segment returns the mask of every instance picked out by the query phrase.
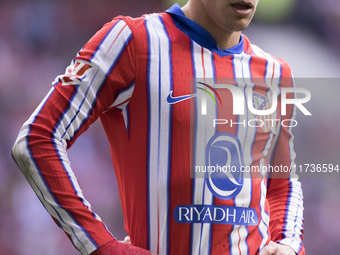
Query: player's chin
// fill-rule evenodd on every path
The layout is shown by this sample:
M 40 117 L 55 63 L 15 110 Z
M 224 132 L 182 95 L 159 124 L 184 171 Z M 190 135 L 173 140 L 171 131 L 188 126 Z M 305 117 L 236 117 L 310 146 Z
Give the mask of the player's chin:
M 234 25 L 236 30 L 234 31 L 241 31 L 247 28 L 252 20 L 254 15 L 253 14 L 255 13 L 252 13 L 245 17 L 243 16 L 235 16 L 235 20 Z
M 234 24 L 227 24 L 226 29 L 226 30 L 234 32 L 238 31 L 242 31 L 246 29 L 249 26 L 251 19 L 242 19 L 238 20 L 234 22 L 232 23 Z

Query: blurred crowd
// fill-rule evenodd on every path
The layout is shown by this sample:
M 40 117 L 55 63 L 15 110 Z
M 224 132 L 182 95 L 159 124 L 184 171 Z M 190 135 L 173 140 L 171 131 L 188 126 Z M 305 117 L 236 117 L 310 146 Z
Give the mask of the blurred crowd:
M 314 0 L 302 0 L 297 2 L 296 15 L 292 16 L 292 20 L 299 24 L 303 24 L 305 28 L 307 28 L 324 38 L 326 42 L 324 46 L 331 47 L 336 54 L 340 54 L 340 1 L 336 0 L 326 0 L 322 1 Z
M 29 255 L 80 254 L 71 245 L 66 236 L 49 217 L 11 158 L 11 149 L 20 128 L 50 89 L 51 83 L 57 75 L 64 73 L 65 69 L 77 52 L 92 35 L 115 16 L 120 15 L 139 16 L 144 13 L 161 12 L 172 5 L 171 1 L 151 0 L 95 0 L 56 0 L 52 1 L 42 0 L 0 0 L 0 189 L 0 253 L 8 255 Z M 124 238 L 123 219 L 108 144 L 100 123 L 96 123 L 82 136 L 69 151 L 71 162 L 86 197 L 117 238 Z M 337 218 L 340 212 L 340 204 L 338 196 L 340 189 L 340 179 L 302 180 L 305 196 L 306 220 L 305 224 L 306 232 L 305 245 L 309 255 L 326 254 L 331 255 L 339 254 L 340 246 L 338 239 L 340 235 L 340 222 Z M 274 35 L 275 27 L 284 27 L 288 37 L 291 29 L 304 37 L 306 33 L 312 38 L 318 38 L 319 45 L 307 54 L 312 55 L 321 48 L 333 57 L 332 62 L 340 64 L 340 0 L 301 0 L 295 2 L 291 11 L 281 20 L 270 24 Z M 338 138 L 339 122 L 328 116 L 323 116 L 323 108 L 315 107 L 314 113 L 323 117 L 324 126 L 318 126 L 311 122 L 303 123 L 295 133 L 299 160 L 304 163 L 310 159 L 331 160 L 337 159 L 340 151 L 340 142 Z M 260 43 L 266 43 L 272 34 L 261 30 L 264 22 L 260 18 L 247 30 Z M 315 64 L 324 69 L 327 63 L 317 63 L 321 59 L 315 59 Z M 280 45 L 275 45 L 276 48 L 283 48 L 287 42 L 281 40 Z M 255 36 L 260 33 L 264 35 L 262 39 Z M 340 74 L 332 73 L 333 77 L 340 77 Z M 338 106 L 332 104 L 331 107 L 334 111 Z M 317 93 L 324 93 L 320 87 Z M 329 103 L 325 98 L 324 103 Z

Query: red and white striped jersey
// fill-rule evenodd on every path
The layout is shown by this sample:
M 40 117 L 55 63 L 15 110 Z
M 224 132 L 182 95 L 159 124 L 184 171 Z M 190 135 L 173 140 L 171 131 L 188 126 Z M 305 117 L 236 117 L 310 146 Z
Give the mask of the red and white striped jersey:
M 305 254 L 302 242 L 303 227 L 301 186 L 297 179 L 286 174 L 285 178 L 264 178 L 259 174 L 238 171 L 239 177 L 232 173 L 224 174 L 229 178 L 215 178 L 205 171 L 207 164 L 220 163 L 224 166 L 237 166 L 238 170 L 253 166 L 293 166 L 295 156 L 290 123 L 294 118 L 295 110 L 292 105 L 287 105 L 287 115 L 281 116 L 280 102 L 275 113 L 269 116 L 258 116 L 252 113 L 246 100 L 243 114 L 233 114 L 233 95 L 231 89 L 224 89 L 219 85 L 228 84 L 244 94 L 248 87 L 252 89 L 252 107 L 259 110 L 271 108 L 273 90 L 293 86 L 290 67 L 284 62 L 264 52 L 242 35 L 239 44 L 228 50 L 220 50 L 208 32 L 192 21 L 185 18 L 177 4 L 164 13 L 147 15 L 135 19 L 120 16 L 108 23 L 81 49 L 64 74 L 57 77 L 49 93 L 23 127 L 13 149 L 13 156 L 45 207 L 57 223 L 67 234 L 77 249 L 83 254 L 88 254 L 114 238 L 96 213 L 92 211 L 89 203 L 83 196 L 67 157 L 66 150 L 99 116 L 109 140 L 124 214 L 125 228 L 131 239 L 132 244 L 162 255 L 197 254 L 255 255 L 271 240 L 289 245 L 299 254 Z M 264 159 L 272 151 L 270 161 Z M 264 118 L 277 119 L 272 123 Z M 198 175 L 197 171 L 204 172 L 204 177 Z M 281 100 L 278 92 L 277 101 Z

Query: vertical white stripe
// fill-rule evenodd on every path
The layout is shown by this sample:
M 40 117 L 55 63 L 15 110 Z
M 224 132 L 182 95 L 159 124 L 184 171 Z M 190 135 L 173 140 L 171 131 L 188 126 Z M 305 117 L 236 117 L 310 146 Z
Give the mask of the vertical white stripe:
M 244 185 L 240 193 L 236 196 L 235 201 L 235 205 L 243 207 L 249 207 L 252 197 L 252 182 L 251 178 L 250 173 L 245 173 L 243 177 L 244 179 Z M 255 138 L 256 128 L 252 127 L 248 127 L 248 122 L 245 131 L 247 132 L 246 136 L 246 140 L 244 142 L 243 153 L 245 166 L 249 166 L 253 163 L 252 152 L 252 148 Z M 244 82 L 247 87 L 254 87 L 254 84 L 251 83 L 251 79 L 250 62 L 251 57 L 248 55 L 244 55 L 242 61 L 242 65 Z M 241 254 L 249 254 L 248 245 L 246 242 L 246 239 L 248 235 L 248 231 L 246 226 L 239 226 L 239 234 L 240 238 L 239 243 L 239 247 L 241 251 Z M 251 112 L 249 111 L 249 107 L 246 107 L 247 114 L 247 123 L 250 118 L 250 116 L 253 116 Z M 248 102 L 247 98 L 245 93 L 245 102 Z
M 244 54 L 236 54 L 238 55 L 234 55 L 233 61 L 235 80 L 237 85 L 243 92 L 244 94 L 244 89 L 245 85 L 243 81 L 243 71 L 242 60 L 244 56 Z M 231 255 L 238 255 L 239 251 L 238 247 L 239 239 L 238 233 L 240 226 L 235 225 L 232 230 L 230 234 L 230 247 Z M 238 121 L 237 119 L 238 124 L 235 124 L 237 128 L 237 132 L 236 134 L 240 141 L 241 142 L 242 150 L 243 152 L 243 147 L 246 136 L 246 131 L 245 133 L 246 126 L 245 128 L 243 124 L 239 124 L 246 122 L 246 118 L 245 115 L 238 115 Z M 245 179 L 244 182 L 243 187 L 239 195 L 243 194 L 243 190 L 245 185 Z M 246 104 L 244 108 L 245 110 L 246 108 Z
M 212 99 L 204 92 L 208 102 L 207 103 L 208 111 L 206 123 L 207 125 L 205 137 L 205 144 L 204 148 L 207 148 L 207 144 L 210 139 L 215 133 L 215 129 L 212 124 L 214 119 L 216 118 L 216 107 Z M 208 255 L 210 251 L 209 250 L 211 241 L 210 234 L 212 224 L 204 223 L 201 236 L 201 242 L 200 255 Z M 212 82 L 214 75 L 213 71 L 212 54 L 214 54 L 203 47 L 203 56 L 205 72 L 205 78 L 211 78 L 208 80 L 206 80 L 206 83 Z M 207 185 L 205 181 L 204 198 L 204 204 L 209 205 L 213 205 L 213 196 Z M 215 87 L 216 84 L 210 83 L 209 86 Z
M 150 60 L 149 73 L 149 100 L 150 104 L 149 115 L 149 127 L 150 131 L 149 138 L 149 177 L 149 191 L 148 189 L 149 197 L 149 243 L 150 247 L 149 248 L 152 253 L 157 253 L 158 241 L 158 221 L 159 217 L 158 206 L 158 164 L 159 152 L 158 148 L 159 144 L 159 133 L 160 129 L 159 124 L 159 85 L 159 71 L 159 43 L 155 29 L 152 23 L 151 16 L 146 17 L 146 27 L 149 34 L 149 56 Z
M 199 89 L 196 89 L 196 98 L 197 102 L 196 109 L 197 109 L 196 116 L 197 123 L 195 160 L 195 166 L 205 166 L 205 149 L 210 138 L 215 134 L 215 130 L 212 125 L 213 121 L 216 117 L 216 107 L 213 101 L 207 93 Z M 214 87 L 214 84 L 209 84 L 214 78 L 212 58 L 212 54 L 213 53 L 193 42 L 193 49 L 194 65 L 196 77 L 196 81 L 203 82 Z M 210 238 L 211 224 L 205 223 L 193 223 L 193 229 L 192 254 L 195 255 L 201 254 L 202 255 L 209 254 L 210 242 L 211 242 Z M 194 204 L 200 204 L 211 205 L 213 202 L 213 197 L 204 180 L 203 176 L 194 179 Z M 207 115 L 201 115 L 201 109 L 202 99 L 206 99 L 207 107 Z M 204 86 L 199 84 L 195 85 L 204 88 Z M 203 54 L 201 53 L 203 48 Z
M 169 195 L 168 192 L 169 162 L 170 112 L 170 105 L 166 103 L 166 98 L 171 88 L 169 45 L 169 40 L 163 25 L 160 20 L 158 15 L 154 14 L 146 18 L 147 29 L 150 37 L 151 63 L 149 76 L 151 109 L 150 116 L 151 133 L 149 138 L 151 142 L 150 155 L 149 183 L 150 221 L 150 245 L 151 252 L 163 255 L 167 255 L 168 239 L 169 203 L 168 199 Z M 156 250 L 158 245 L 159 251 Z
M 169 211 L 168 191 L 169 179 L 168 181 L 169 173 L 169 152 L 170 140 L 169 142 L 170 134 L 170 106 L 166 100 L 168 94 L 171 89 L 170 78 L 170 71 L 169 40 L 162 23 L 157 19 L 159 30 L 159 37 L 162 39 L 161 44 L 161 91 L 160 95 L 161 99 L 160 112 L 161 110 L 160 129 L 160 147 L 159 178 L 158 182 L 160 194 L 159 197 L 159 216 L 160 220 L 159 255 L 167 255 L 168 236 L 169 230 L 168 231 Z

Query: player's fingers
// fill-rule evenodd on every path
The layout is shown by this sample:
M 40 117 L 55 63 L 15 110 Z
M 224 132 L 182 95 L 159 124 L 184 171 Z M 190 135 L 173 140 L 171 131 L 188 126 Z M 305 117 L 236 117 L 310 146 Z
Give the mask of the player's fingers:
M 296 255 L 295 251 L 289 246 L 284 244 L 279 244 L 271 241 L 270 243 L 263 248 L 259 254 L 260 255 Z
M 123 241 L 119 241 L 119 242 L 127 244 L 131 244 L 130 237 L 128 236 L 126 236 Z
M 127 236 L 125 237 L 123 242 L 129 244 L 131 244 L 130 236 Z
M 269 242 L 271 243 L 269 243 L 260 251 L 259 255 L 275 255 L 277 248 L 276 243 L 275 243 L 271 241 Z

